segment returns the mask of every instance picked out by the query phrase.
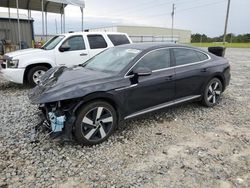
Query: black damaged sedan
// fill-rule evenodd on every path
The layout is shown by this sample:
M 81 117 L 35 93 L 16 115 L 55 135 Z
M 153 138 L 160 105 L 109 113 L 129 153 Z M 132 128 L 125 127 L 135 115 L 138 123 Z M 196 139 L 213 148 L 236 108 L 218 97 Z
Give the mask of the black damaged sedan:
M 173 44 L 157 43 L 145 43 L 143 44 L 131 44 L 119 46 L 105 50 L 85 63 L 74 68 L 59 67 L 51 68 L 41 79 L 40 84 L 30 91 L 29 98 L 33 104 L 38 104 L 41 111 L 52 132 L 62 133 L 66 139 L 71 139 L 76 138 L 77 141 L 85 145 L 92 145 L 100 143 L 107 139 L 114 131 L 121 121 L 131 118 L 156 110 L 184 102 L 197 100 L 202 102 L 206 106 L 211 107 L 215 105 L 219 102 L 221 94 L 229 84 L 230 76 L 230 65 L 226 59 L 205 51 L 192 47 Z

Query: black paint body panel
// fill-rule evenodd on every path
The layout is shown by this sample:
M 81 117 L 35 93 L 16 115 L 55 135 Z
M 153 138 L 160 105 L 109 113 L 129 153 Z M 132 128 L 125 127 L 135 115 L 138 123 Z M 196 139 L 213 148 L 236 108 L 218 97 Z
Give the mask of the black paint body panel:
M 33 104 L 45 104 L 60 101 L 75 99 L 85 102 L 95 99 L 106 99 L 114 104 L 122 119 L 126 116 L 141 110 L 183 97 L 195 95 L 201 95 L 202 97 L 204 87 L 209 80 L 214 77 L 218 77 L 222 81 L 224 88 L 229 84 L 230 76 L 230 65 L 226 59 L 216 56 L 208 52 L 204 52 L 210 56 L 209 60 L 195 64 L 176 67 L 174 67 L 175 64 L 173 56 L 171 59 L 171 65 L 174 66 L 165 70 L 157 71 L 148 76 L 140 76 L 137 81 L 131 77 L 126 77 L 125 74 L 135 63 L 141 57 L 148 52 L 155 49 L 180 47 L 180 45 L 168 44 L 160 44 L 133 44 L 118 46 L 120 47 L 141 49 L 142 51 L 123 71 L 117 74 L 89 70 L 81 66 L 73 68 L 60 67 L 52 68 L 44 75 L 40 84 L 30 91 L 29 98 Z M 187 48 L 196 49 L 191 47 L 183 46 Z

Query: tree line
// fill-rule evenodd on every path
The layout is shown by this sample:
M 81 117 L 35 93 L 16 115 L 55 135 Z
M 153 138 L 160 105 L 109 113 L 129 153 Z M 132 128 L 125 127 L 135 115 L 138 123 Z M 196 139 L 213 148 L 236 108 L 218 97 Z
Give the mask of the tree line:
M 191 41 L 192 43 L 209 42 L 222 42 L 223 40 L 223 35 L 216 37 L 208 37 L 207 35 L 203 34 L 196 33 L 191 35 Z M 228 33 L 226 36 L 226 42 L 231 43 L 246 43 L 250 42 L 250 33 L 246 34 L 242 34 L 236 35 L 232 33 Z

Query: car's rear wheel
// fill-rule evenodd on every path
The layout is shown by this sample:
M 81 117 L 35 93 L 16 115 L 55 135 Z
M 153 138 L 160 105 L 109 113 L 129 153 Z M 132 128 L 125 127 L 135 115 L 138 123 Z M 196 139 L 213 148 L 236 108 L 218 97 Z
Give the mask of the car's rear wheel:
M 117 114 L 113 106 L 106 102 L 102 101 L 97 101 L 86 104 L 82 107 L 79 112 L 77 116 L 77 118 L 75 124 L 74 134 L 78 142 L 84 145 L 93 145 L 98 144 L 106 140 L 114 131 L 117 126 Z
M 204 105 L 208 107 L 212 107 L 218 104 L 219 101 L 223 90 L 223 87 L 221 82 L 218 78 L 214 78 L 210 80 L 206 86 L 205 91 L 204 89 L 203 99 L 202 101 Z
M 47 67 L 43 66 L 36 66 L 32 68 L 28 71 L 27 80 L 29 84 L 29 85 L 33 86 L 37 86 L 35 85 L 39 84 L 40 80 L 40 78 L 48 69 Z

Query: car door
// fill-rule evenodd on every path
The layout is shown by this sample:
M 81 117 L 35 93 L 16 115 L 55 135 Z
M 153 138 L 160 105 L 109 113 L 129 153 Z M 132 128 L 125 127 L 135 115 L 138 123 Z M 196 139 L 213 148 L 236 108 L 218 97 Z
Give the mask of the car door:
M 207 69 L 207 65 L 206 60 L 207 62 L 210 58 L 208 55 L 200 51 L 194 49 L 184 48 L 172 48 L 173 52 L 175 61 L 175 72 L 176 92 L 176 96 L 175 94 L 176 99 L 178 99 L 184 97 L 196 95 L 200 95 L 201 94 L 202 86 L 208 75 Z
M 140 111 L 145 109 L 151 107 L 173 100 L 175 95 L 174 69 L 171 66 L 171 57 L 169 49 L 158 49 L 148 53 L 139 60 L 130 72 L 140 67 L 146 67 L 152 70 L 152 74 L 147 76 L 139 76 L 137 83 L 132 83 L 134 87 L 131 87 L 126 90 L 126 99 L 125 104 L 128 110 L 127 114 Z
M 66 39 L 61 45 L 58 49 L 56 53 L 56 59 L 57 65 L 62 65 L 70 67 L 70 66 L 77 65 L 83 63 L 89 59 L 89 54 L 87 49 L 82 35 L 75 35 L 77 36 L 72 36 Z
M 90 50 L 89 55 L 90 53 L 90 57 L 92 57 L 96 55 L 101 52 L 108 47 L 108 45 L 104 37 L 102 36 L 104 35 L 98 34 L 88 34 L 87 37 L 89 45 Z

